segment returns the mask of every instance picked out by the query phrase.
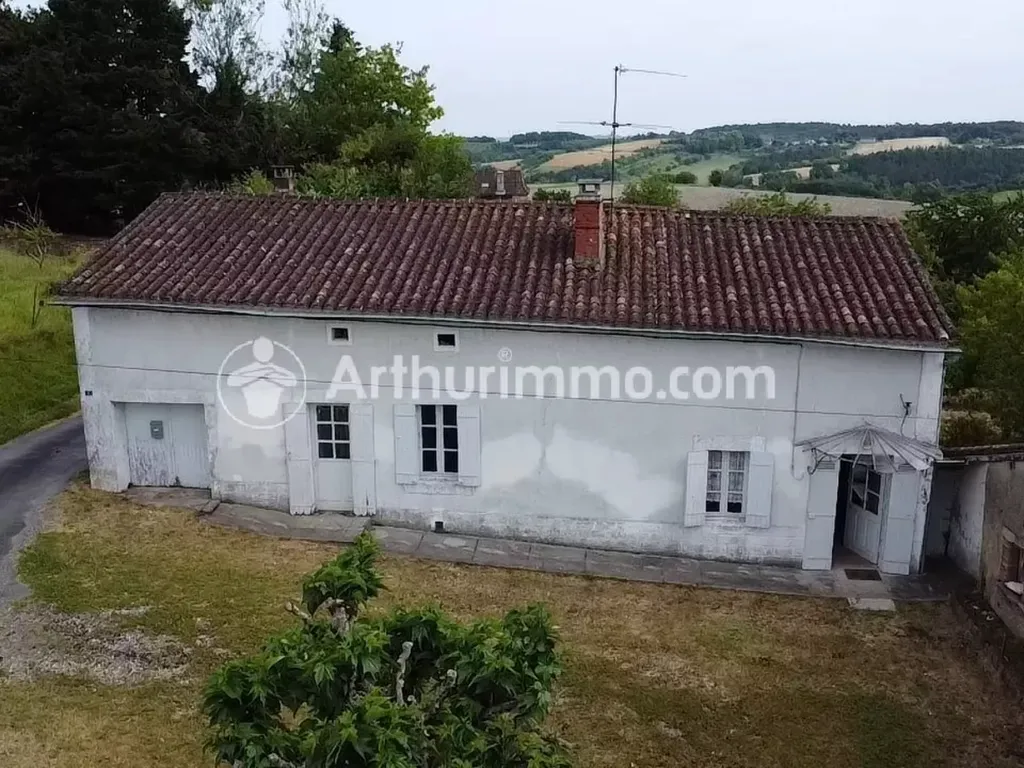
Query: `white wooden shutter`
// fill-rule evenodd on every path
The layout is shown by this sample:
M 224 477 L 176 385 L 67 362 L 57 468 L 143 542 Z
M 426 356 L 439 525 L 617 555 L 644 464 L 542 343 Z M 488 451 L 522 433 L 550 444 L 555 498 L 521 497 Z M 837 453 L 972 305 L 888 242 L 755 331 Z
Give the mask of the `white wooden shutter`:
M 746 504 L 746 522 L 749 527 L 766 528 L 770 527 L 772 498 L 774 483 L 774 455 L 766 452 L 750 452 L 749 457 Z
M 692 451 L 687 456 L 686 495 L 684 518 L 684 527 L 697 527 L 704 524 L 706 505 L 708 458 L 708 451 Z
M 885 516 L 884 537 L 880 546 L 880 563 L 882 572 L 905 575 L 911 573 L 916 508 L 921 478 L 912 468 L 909 472 L 900 472 L 883 476 L 884 484 L 883 509 L 887 509 Z
M 417 410 L 414 404 L 397 403 L 394 408 L 395 462 L 396 480 L 397 484 L 410 484 L 418 481 L 420 465 Z
M 315 499 L 312 454 L 312 440 L 309 411 L 303 404 L 286 403 L 283 407 L 283 414 L 286 418 L 290 417 L 284 426 L 289 499 L 289 510 L 292 515 L 309 515 L 315 511 Z
M 358 516 L 368 516 L 376 513 L 376 490 L 373 404 L 360 402 L 350 405 L 351 453 L 353 496 L 354 513 Z
M 459 484 L 470 486 L 481 486 L 481 416 L 480 407 L 476 405 L 459 405 L 457 409 L 458 427 L 459 461 Z

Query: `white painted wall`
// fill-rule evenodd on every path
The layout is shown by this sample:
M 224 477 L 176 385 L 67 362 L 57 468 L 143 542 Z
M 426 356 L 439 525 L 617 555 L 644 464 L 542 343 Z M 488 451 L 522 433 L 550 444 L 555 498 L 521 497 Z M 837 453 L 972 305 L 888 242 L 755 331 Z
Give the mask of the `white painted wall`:
M 311 495 L 308 446 L 302 449 L 303 432 L 295 423 L 265 433 L 242 429 L 225 417 L 216 406 L 216 373 L 229 350 L 262 335 L 291 347 L 307 367 L 308 402 L 323 402 L 340 357 L 350 353 L 366 383 L 372 366 L 389 366 L 394 355 L 420 356 L 422 364 L 499 366 L 498 350 L 511 349 L 513 365 L 650 367 L 657 388 L 664 388 L 674 366 L 771 365 L 776 371 L 776 400 L 690 401 L 472 400 L 481 410 L 481 474 L 479 487 L 437 488 L 396 483 L 393 393 L 384 388 L 379 399 L 365 405 L 362 450 L 372 449 L 354 476 L 356 506 L 389 522 L 425 527 L 440 519 L 448 530 L 613 548 L 798 565 L 803 557 L 810 485 L 804 452 L 793 447 L 796 441 L 870 423 L 932 442 L 937 436 L 942 354 L 834 345 L 681 339 L 459 327 L 459 352 L 434 352 L 433 333 L 452 326 L 340 321 L 352 328 L 352 346 L 338 347 L 327 344 L 328 320 L 250 315 L 207 315 L 78 307 L 74 316 L 92 480 L 96 487 L 120 491 L 129 483 L 123 431 L 116 402 L 191 402 L 206 405 L 214 495 L 223 499 L 309 512 Z M 693 529 L 682 526 L 687 458 L 699 438 L 761 438 L 775 462 L 770 527 L 756 530 L 733 521 L 711 521 Z M 906 488 L 917 538 L 913 569 L 918 566 L 928 492 L 915 473 L 913 488 Z M 914 404 L 906 421 L 900 396 Z
M 949 556 L 959 568 L 976 579 L 980 579 L 982 570 L 982 550 L 985 510 L 986 488 L 989 465 L 986 461 L 964 466 L 960 472 L 957 483 L 953 486 L 955 493 L 950 509 L 949 530 L 950 534 L 949 549 Z

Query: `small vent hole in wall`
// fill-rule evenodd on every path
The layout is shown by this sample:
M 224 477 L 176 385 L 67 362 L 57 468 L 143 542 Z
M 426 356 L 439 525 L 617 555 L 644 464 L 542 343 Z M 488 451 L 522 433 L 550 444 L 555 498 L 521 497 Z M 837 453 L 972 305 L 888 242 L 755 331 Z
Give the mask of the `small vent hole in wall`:
M 350 340 L 349 329 L 346 327 L 341 327 L 337 326 L 330 329 L 331 335 L 331 340 L 335 342 L 347 342 Z
M 435 520 L 434 523 L 434 533 L 444 533 L 444 525 L 443 521 Z
M 457 338 L 455 333 L 438 333 L 436 337 L 436 341 L 438 349 L 455 349 L 457 346 Z

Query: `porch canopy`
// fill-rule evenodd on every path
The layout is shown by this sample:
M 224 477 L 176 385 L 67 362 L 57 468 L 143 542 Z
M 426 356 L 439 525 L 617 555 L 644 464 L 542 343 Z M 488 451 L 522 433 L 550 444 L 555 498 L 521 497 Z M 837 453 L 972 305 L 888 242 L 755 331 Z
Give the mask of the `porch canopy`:
M 931 463 L 942 458 L 942 453 L 938 446 L 905 436 L 880 427 L 866 423 L 861 426 L 822 436 L 799 441 L 796 445 L 812 452 L 815 457 L 815 464 L 826 458 L 838 460 L 844 455 L 869 456 L 874 464 L 878 459 L 895 464 L 904 463 L 919 471 L 926 470 Z

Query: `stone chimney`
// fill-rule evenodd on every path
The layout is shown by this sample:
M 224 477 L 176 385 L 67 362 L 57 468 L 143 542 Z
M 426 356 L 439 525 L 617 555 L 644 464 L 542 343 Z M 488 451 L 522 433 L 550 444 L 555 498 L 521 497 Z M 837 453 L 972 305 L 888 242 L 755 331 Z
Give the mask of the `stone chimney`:
M 294 167 L 290 165 L 275 165 L 271 167 L 272 176 L 271 180 L 275 187 L 278 193 L 290 193 L 295 191 L 295 180 Z
M 574 207 L 574 264 L 578 267 L 601 268 L 604 263 L 605 244 L 604 229 L 604 216 L 602 194 L 602 183 L 600 179 L 582 179 L 577 181 L 578 189 Z

